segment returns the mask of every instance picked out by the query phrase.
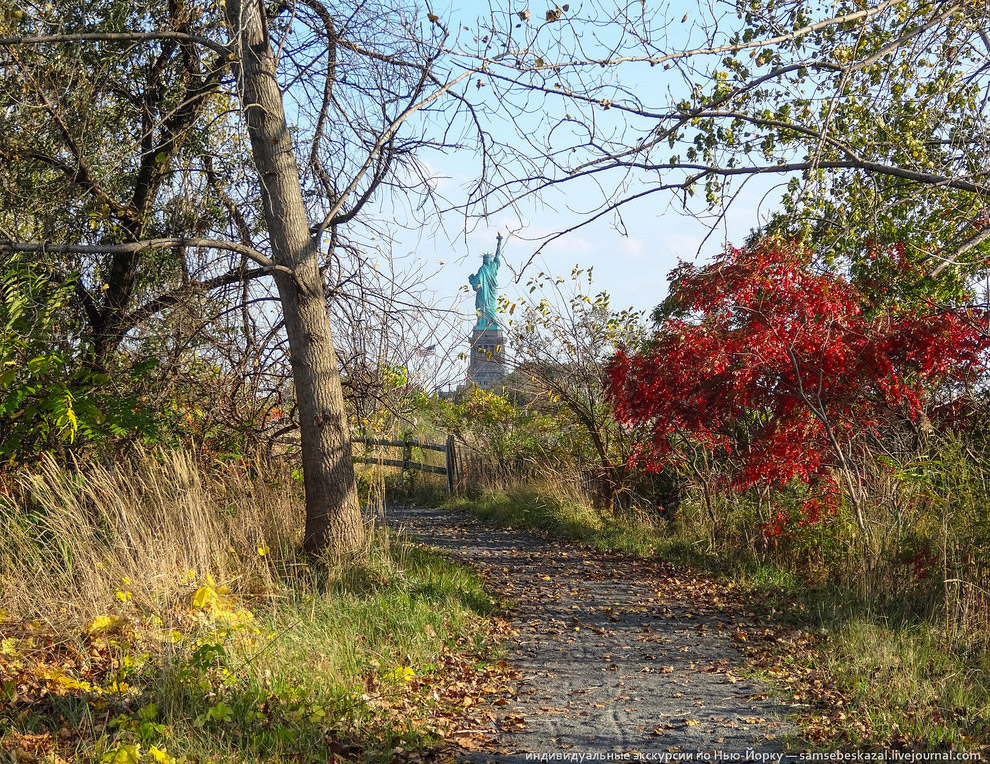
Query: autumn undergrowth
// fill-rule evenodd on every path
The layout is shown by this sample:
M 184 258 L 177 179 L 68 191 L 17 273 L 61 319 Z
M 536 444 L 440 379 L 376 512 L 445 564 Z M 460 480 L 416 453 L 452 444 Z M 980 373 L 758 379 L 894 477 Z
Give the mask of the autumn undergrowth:
M 755 655 L 752 671 L 786 700 L 798 697 L 806 708 L 800 715 L 807 736 L 814 746 L 828 749 L 862 747 L 971 750 L 990 745 L 990 661 L 980 634 L 966 635 L 946 621 L 943 610 L 937 607 L 938 587 L 922 586 L 880 598 L 866 598 L 862 591 L 830 583 L 820 570 L 810 579 L 806 570 L 788 568 L 740 543 L 735 549 L 713 543 L 696 522 L 654 520 L 633 510 L 621 515 L 594 510 L 577 494 L 554 485 L 520 485 L 513 488 L 447 502 L 451 508 L 469 511 L 499 524 L 590 544 L 601 550 L 636 554 L 684 565 L 733 580 L 745 589 L 747 606 L 786 629 L 804 630 L 813 635 L 807 648 L 784 650 L 778 645 Z
M 843 700 L 841 709 L 813 703 L 801 716 L 812 740 L 823 747 L 919 747 L 924 750 L 984 750 L 990 743 L 990 660 L 979 635 L 966 640 L 931 611 L 930 603 L 917 603 L 908 591 L 903 597 L 871 602 L 861 592 L 830 585 L 810 586 L 770 562 L 742 567 L 735 577 L 747 588 L 749 604 L 762 616 L 791 627 L 808 630 L 817 637 L 814 648 L 780 655 L 786 670 L 767 671 L 763 660 L 754 673 L 774 687 L 786 699 L 799 694 L 804 702 L 814 698 L 805 681 L 788 682 L 793 676 L 785 667 L 812 671 L 813 680 L 831 683 Z
M 297 556 L 302 524 L 300 489 L 290 472 L 276 464 L 242 464 L 204 471 L 183 453 L 159 451 L 114 466 L 65 469 L 48 460 L 8 481 L 0 513 L 0 718 L 0 747 L 23 759 L 112 763 L 385 760 L 438 743 L 453 727 L 445 686 L 463 680 L 490 659 L 492 646 L 481 621 L 493 604 L 470 571 L 382 530 L 371 529 L 366 548 L 349 559 L 326 563 Z

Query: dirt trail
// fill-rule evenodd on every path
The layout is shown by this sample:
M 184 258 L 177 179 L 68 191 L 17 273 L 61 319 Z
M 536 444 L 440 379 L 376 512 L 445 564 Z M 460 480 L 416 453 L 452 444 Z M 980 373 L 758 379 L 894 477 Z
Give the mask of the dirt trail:
M 495 529 L 463 514 L 431 509 L 391 507 L 386 518 L 389 524 L 478 568 L 494 593 L 514 604 L 510 615 L 518 635 L 509 647 L 508 662 L 523 675 L 516 698 L 500 709 L 497 724 L 490 732 L 503 754 L 464 753 L 464 761 L 533 762 L 526 754 L 570 754 L 639 752 L 659 761 L 685 760 L 684 753 L 717 752 L 709 761 L 773 760 L 785 749 L 780 738 L 793 730 L 783 719 L 784 710 L 768 701 L 760 688 L 738 677 L 741 656 L 732 639 L 744 639 L 753 625 L 741 615 L 723 584 L 668 565 L 626 556 L 600 553 L 586 546 L 546 540 L 519 531 Z

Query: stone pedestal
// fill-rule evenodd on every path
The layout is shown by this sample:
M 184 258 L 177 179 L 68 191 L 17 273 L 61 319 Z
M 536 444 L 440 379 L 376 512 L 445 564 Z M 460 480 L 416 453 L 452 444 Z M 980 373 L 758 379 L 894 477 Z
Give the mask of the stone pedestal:
M 498 384 L 506 376 L 505 350 L 505 339 L 503 331 L 499 328 L 489 328 L 487 329 L 473 329 L 471 339 L 470 361 L 467 377 L 469 383 L 476 383 L 480 388 L 488 389 Z

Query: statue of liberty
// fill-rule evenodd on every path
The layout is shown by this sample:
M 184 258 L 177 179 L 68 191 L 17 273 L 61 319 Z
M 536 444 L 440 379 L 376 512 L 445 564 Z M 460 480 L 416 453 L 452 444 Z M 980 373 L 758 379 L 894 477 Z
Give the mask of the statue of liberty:
M 494 259 L 490 252 L 483 255 L 483 264 L 476 273 L 469 276 L 469 282 L 476 293 L 475 301 L 478 318 L 474 331 L 482 331 L 490 329 L 496 330 L 500 329 L 496 316 L 498 283 L 497 274 L 500 264 L 502 237 L 500 232 L 497 236 L 497 245 Z

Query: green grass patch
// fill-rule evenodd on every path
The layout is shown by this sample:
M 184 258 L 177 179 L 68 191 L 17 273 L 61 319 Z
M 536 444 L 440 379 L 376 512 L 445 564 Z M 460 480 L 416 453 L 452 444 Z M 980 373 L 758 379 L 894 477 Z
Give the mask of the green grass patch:
M 982 649 L 971 649 L 946 635 L 946 624 L 935 617 L 921 615 L 910 603 L 894 599 L 881 603 L 867 601 L 860 592 L 831 586 L 807 587 L 792 575 L 768 565 L 737 578 L 748 591 L 748 603 L 763 616 L 815 634 L 815 647 L 777 656 L 779 664 L 797 671 L 756 672 L 786 698 L 798 693 L 806 700 L 818 701 L 804 717 L 811 740 L 825 748 L 874 747 L 895 748 L 911 746 L 929 750 L 983 750 L 990 742 L 990 658 Z M 832 704 L 833 690 L 842 698 L 842 705 Z M 816 697 L 816 683 L 823 689 Z
M 986 673 L 987 661 L 947 652 L 944 638 L 939 629 L 925 622 L 889 624 L 867 616 L 856 617 L 841 625 L 823 652 L 829 670 L 850 692 L 849 710 L 868 720 L 874 736 L 880 739 L 909 742 L 922 741 L 931 748 L 965 750 L 987 742 L 990 729 L 990 682 Z
M 658 556 L 674 562 L 703 567 L 715 563 L 702 550 L 702 543 L 680 537 L 674 529 L 674 524 L 663 520 L 656 522 L 634 509 L 620 516 L 599 512 L 580 499 L 539 486 L 521 485 L 503 491 L 489 492 L 477 498 L 453 497 L 443 504 L 450 509 L 468 511 L 501 526 L 529 530 L 559 538 L 586 543 L 600 550 L 634 554 L 646 557 Z

